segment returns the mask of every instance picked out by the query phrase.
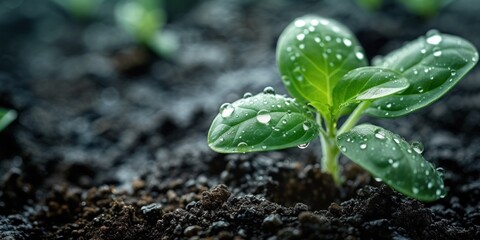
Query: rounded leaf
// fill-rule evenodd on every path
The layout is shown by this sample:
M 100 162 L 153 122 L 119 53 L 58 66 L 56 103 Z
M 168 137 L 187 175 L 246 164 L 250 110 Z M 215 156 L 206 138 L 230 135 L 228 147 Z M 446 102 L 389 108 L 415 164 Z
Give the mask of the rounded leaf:
M 306 105 L 299 104 L 293 99 L 282 96 L 268 91 L 264 93 L 238 100 L 231 104 L 227 103 L 222 105 L 219 113 L 214 120 L 210 128 L 208 135 L 208 144 L 214 151 L 225 153 L 239 153 L 259 151 L 265 151 L 281 149 L 302 145 L 308 143 L 318 136 L 319 129 L 313 117 L 313 114 Z
M 478 60 L 478 54 L 474 46 L 467 41 L 459 37 L 439 33 L 438 31 L 432 30 L 427 33 L 427 36 L 420 38 L 393 52 L 380 61 L 380 67 L 393 69 L 400 72 L 408 80 L 410 85 L 408 89 L 399 94 L 380 99 L 374 102 L 366 112 L 377 117 L 395 117 L 404 115 L 428 105 L 435 101 L 451 89 L 467 72 L 471 70 Z
M 402 75 L 395 71 L 389 69 L 385 69 L 377 67 L 362 67 L 353 70 L 348 73 L 338 82 L 333 91 L 334 105 L 334 111 L 344 114 L 351 112 L 352 108 L 347 106 L 360 102 L 359 101 L 373 100 L 401 92 L 409 86 L 408 82 Z
M 311 15 L 309 15 L 296 19 L 284 30 L 279 39 L 277 47 L 277 60 L 284 84 L 291 95 L 301 102 L 309 102 L 324 114 L 333 103 L 332 94 L 333 89 L 342 76 L 351 70 L 367 64 L 365 56 L 363 51 L 354 35 L 343 25 L 333 20 Z
M 381 180 L 394 189 L 410 197 L 424 201 L 431 201 L 439 199 L 445 195 L 444 183 L 441 174 L 434 168 L 432 164 L 424 159 L 421 154 L 423 147 L 418 143 L 411 145 L 396 134 L 377 126 L 365 124 L 354 127 L 349 131 L 342 134 L 337 137 L 337 144 L 342 153 L 350 159 L 372 174 L 376 179 Z

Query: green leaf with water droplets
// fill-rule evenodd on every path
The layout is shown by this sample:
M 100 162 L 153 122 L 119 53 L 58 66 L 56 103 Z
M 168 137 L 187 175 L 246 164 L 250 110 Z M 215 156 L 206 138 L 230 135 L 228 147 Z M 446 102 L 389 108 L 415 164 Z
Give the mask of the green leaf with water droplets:
M 407 80 L 402 75 L 395 71 L 389 69 L 385 69 L 377 67 L 361 67 L 351 71 L 341 78 L 333 90 L 333 106 L 334 115 L 338 116 L 349 113 L 353 110 L 351 106 L 356 104 L 361 101 L 366 101 L 378 99 L 387 96 L 398 93 L 406 89 L 409 85 Z
M 442 34 L 432 29 L 425 37 L 422 37 L 387 55 L 384 59 L 378 62 L 380 67 L 393 69 L 402 73 L 404 77 L 408 80 L 410 85 L 408 89 L 399 94 L 380 99 L 375 101 L 366 112 L 377 117 L 395 117 L 404 115 L 428 105 L 435 101 L 451 89 L 465 74 L 471 70 L 478 60 L 478 53 L 474 46 L 470 43 L 462 38 L 446 34 Z
M 0 108 L 0 131 L 1 131 L 8 126 L 11 122 L 15 120 L 17 116 L 17 114 L 15 110 L 6 109 L 4 108 Z
M 342 153 L 350 159 L 372 174 L 376 179 L 380 179 L 394 189 L 410 197 L 424 201 L 434 201 L 444 196 L 445 192 L 443 180 L 441 174 L 434 168 L 432 164 L 424 159 L 421 154 L 424 148 L 417 145 L 411 145 L 399 136 L 389 131 L 375 125 L 364 124 L 355 127 L 349 131 L 339 135 L 337 138 L 337 144 Z
M 219 113 L 214 120 L 210 128 L 208 135 L 208 145 L 215 151 L 223 153 L 239 153 L 283 149 L 307 144 L 318 136 L 319 128 L 309 108 L 304 104 L 297 103 L 294 99 L 285 97 L 265 90 L 266 93 L 261 93 L 257 95 L 235 101 L 231 104 L 227 103 L 222 105 Z
M 311 15 L 308 15 L 297 19 L 284 30 L 279 39 L 277 47 L 277 61 L 282 77 L 283 82 L 290 94 L 300 102 L 309 102 L 321 112 L 324 116 L 328 114 L 329 107 L 333 105 L 332 93 L 335 86 L 342 76 L 351 70 L 363 66 L 367 64 L 365 56 L 363 51 L 354 35 L 343 25 L 333 20 Z

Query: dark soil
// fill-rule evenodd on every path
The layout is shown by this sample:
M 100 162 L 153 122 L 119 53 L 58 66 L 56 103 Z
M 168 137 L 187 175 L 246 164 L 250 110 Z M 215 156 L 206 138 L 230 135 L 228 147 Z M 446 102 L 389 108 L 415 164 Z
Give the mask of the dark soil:
M 480 4 L 475 0 L 459 0 L 443 9 L 435 18 L 426 19 L 410 14 L 400 6 L 388 1 L 380 12 L 366 12 L 349 1 L 276 0 L 262 1 L 221 0 L 195 1 L 195 5 L 170 6 L 167 30 L 178 36 L 180 49 L 171 59 L 158 57 L 150 51 L 135 44 L 113 21 L 111 7 L 114 1 L 107 1 L 94 19 L 86 22 L 77 21 L 48 1 L 25 0 L 21 1 L 9 0 L 0 4 L 0 106 L 16 109 L 20 118 L 0 134 L 0 239 L 337 239 L 480 239 L 480 71 L 478 67 L 440 101 L 425 109 L 395 120 L 366 119 L 411 139 L 424 142 L 426 159 L 445 169 L 446 197 L 433 203 L 423 203 L 403 196 L 372 180 L 368 174 L 346 159 L 342 159 L 345 184 L 336 188 L 331 177 L 319 171 L 319 143 L 312 143 L 309 148 L 243 155 L 223 155 L 212 152 L 206 145 L 207 128 L 223 102 L 232 102 L 247 92 L 258 92 L 269 84 L 285 94 L 275 64 L 275 45 L 280 32 L 293 18 L 309 13 L 331 17 L 345 23 L 359 38 L 369 57 L 386 53 L 432 28 L 464 37 L 480 48 Z

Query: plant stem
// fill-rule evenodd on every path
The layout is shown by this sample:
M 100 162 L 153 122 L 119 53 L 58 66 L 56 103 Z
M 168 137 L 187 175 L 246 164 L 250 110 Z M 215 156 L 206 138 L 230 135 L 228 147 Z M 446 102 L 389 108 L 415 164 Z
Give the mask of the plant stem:
M 339 167 L 338 160 L 340 153 L 340 151 L 336 143 L 336 137 L 340 134 L 345 132 L 349 130 L 358 123 L 363 113 L 369 106 L 371 102 L 366 101 L 359 104 L 356 108 L 338 131 L 336 127 L 336 118 L 329 120 L 325 119 L 325 130 L 321 129 L 320 132 L 320 136 L 322 147 L 322 170 L 331 174 L 333 178 L 335 183 L 338 185 L 342 182 L 339 173 Z M 320 127 L 322 126 L 321 117 L 317 115 L 317 121 Z
M 339 130 L 338 129 L 337 135 L 339 135 L 349 130 L 355 126 L 357 124 L 361 117 L 364 111 L 370 106 L 371 102 L 369 101 L 365 101 L 361 103 L 357 106 L 357 107 L 352 113 L 349 117 L 344 123 Z
M 341 182 L 339 172 L 338 158 L 339 154 L 339 150 L 336 144 L 336 120 L 329 120 L 325 119 L 325 130 L 321 132 L 320 136 L 322 147 L 322 170 L 331 174 L 335 182 L 338 186 Z M 317 118 L 317 120 L 321 118 Z

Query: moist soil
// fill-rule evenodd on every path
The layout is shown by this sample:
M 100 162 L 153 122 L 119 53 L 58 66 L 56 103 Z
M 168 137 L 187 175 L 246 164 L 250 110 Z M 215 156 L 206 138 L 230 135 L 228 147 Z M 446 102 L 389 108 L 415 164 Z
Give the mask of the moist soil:
M 319 144 L 316 140 L 307 148 L 261 153 L 224 155 L 211 151 L 205 142 L 208 127 L 222 103 L 235 101 L 246 92 L 259 92 L 266 86 L 274 86 L 278 94 L 285 94 L 275 63 L 275 48 L 278 37 L 285 26 L 296 17 L 311 13 L 333 18 L 343 22 L 357 35 L 369 58 L 387 53 L 433 28 L 466 38 L 479 48 L 480 6 L 476 0 L 459 0 L 443 9 L 434 17 L 427 19 L 413 15 L 395 3 L 387 1 L 377 13 L 363 10 L 350 1 L 327 0 L 323 1 L 244 1 L 224 0 L 196 1 L 167 7 L 168 21 L 164 29 L 177 37 L 178 51 L 170 57 L 160 57 L 136 43 L 114 23 L 111 9 L 113 2 L 108 0 L 92 19 L 79 21 L 54 4 L 43 1 L 6 1 L 0 17 L 0 106 L 18 110 L 19 118 L 0 135 L 0 239 L 480 239 L 480 68 L 476 68 L 441 100 L 425 109 L 397 119 L 364 119 L 400 134 L 410 141 L 424 142 L 426 159 L 445 170 L 446 197 L 432 203 L 423 203 L 396 193 L 345 158 L 341 159 L 345 182 L 336 187 L 330 175 L 321 172 Z

